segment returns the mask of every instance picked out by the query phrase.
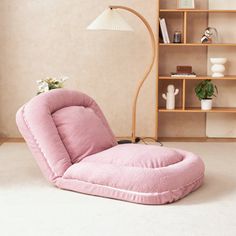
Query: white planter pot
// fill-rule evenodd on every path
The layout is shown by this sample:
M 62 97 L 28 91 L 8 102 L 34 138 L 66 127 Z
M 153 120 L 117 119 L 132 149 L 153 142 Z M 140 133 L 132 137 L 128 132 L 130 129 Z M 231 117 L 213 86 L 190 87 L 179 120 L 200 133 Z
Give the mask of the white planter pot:
M 227 62 L 227 58 L 210 58 L 210 60 L 213 65 L 211 68 L 212 72 L 213 72 L 212 77 L 217 78 L 225 77 L 224 76 L 225 66 L 223 65 Z
M 202 99 L 201 102 L 201 109 L 204 110 L 211 110 L 212 108 L 212 99 Z

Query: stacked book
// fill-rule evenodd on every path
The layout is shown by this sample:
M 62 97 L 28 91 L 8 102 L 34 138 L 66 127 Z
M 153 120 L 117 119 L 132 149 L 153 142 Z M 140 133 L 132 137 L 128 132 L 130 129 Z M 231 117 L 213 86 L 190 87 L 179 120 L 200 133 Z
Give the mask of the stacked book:
M 192 73 L 171 73 L 171 77 L 196 77 L 196 75 L 193 71 Z
M 161 35 L 160 35 L 163 40 L 164 43 L 166 44 L 170 43 L 169 35 L 168 32 L 166 22 L 164 18 L 161 18 L 159 19 L 160 23 L 160 31 Z
M 192 70 L 192 66 L 177 66 L 176 71 L 177 72 L 172 72 L 171 75 L 171 77 L 196 77 L 196 72 L 195 74 Z

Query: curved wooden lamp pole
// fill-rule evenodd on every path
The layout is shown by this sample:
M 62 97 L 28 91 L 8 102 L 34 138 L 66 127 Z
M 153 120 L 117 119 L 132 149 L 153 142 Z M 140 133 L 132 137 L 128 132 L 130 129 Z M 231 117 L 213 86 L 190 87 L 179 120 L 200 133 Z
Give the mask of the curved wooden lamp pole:
M 153 32 L 151 27 L 147 21 L 141 14 L 134 10 L 130 8 L 123 6 L 110 6 L 110 9 L 120 9 L 125 10 L 134 14 L 135 15 L 143 22 L 147 29 L 149 33 L 151 39 L 152 49 L 152 60 L 150 65 L 145 73 L 143 78 L 138 84 L 138 85 L 133 102 L 132 111 L 132 134 L 131 139 L 132 137 L 132 141 L 134 144 L 136 137 L 136 114 L 138 97 L 141 89 L 144 83 L 148 77 L 154 65 L 156 57 L 156 49 L 157 45 L 156 44 L 156 40 Z

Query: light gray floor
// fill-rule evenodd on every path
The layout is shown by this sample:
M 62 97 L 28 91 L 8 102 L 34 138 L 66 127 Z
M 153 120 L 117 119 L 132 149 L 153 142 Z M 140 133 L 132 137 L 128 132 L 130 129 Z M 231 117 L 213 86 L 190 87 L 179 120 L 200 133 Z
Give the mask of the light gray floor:
M 15 143 L 16 144 L 7 143 L 0 146 L 0 236 L 7 236 L 55 236 L 91 236 L 95 235 L 110 236 L 154 236 L 177 235 L 186 236 L 236 236 L 236 143 L 165 143 L 166 146 L 172 146 L 195 152 L 202 157 L 206 165 L 205 185 L 187 197 L 173 204 L 158 206 L 148 206 L 84 195 L 58 189 L 49 184 L 42 176 L 25 144 Z

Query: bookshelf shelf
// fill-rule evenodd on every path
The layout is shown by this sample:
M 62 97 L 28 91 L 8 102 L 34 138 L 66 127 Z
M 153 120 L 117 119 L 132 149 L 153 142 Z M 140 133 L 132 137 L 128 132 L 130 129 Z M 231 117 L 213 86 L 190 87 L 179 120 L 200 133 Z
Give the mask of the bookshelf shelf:
M 210 80 L 208 79 L 213 80 L 236 80 L 236 75 L 221 77 L 223 78 L 216 78 L 209 76 L 205 76 L 189 77 L 173 77 L 166 75 L 168 76 L 159 76 L 159 80 Z
M 194 47 L 236 47 L 236 43 L 225 43 L 213 44 L 209 44 L 193 43 L 171 43 L 167 44 L 163 43 L 159 43 L 159 46 L 172 47 L 183 47 L 187 46 Z
M 222 81 L 217 85 L 220 92 L 221 86 L 225 84 L 228 88 L 229 82 L 232 90 L 232 84 L 236 84 L 236 74 L 228 75 L 222 78 L 214 78 L 209 75 L 209 63 L 208 52 L 212 49 L 218 52 L 223 50 L 236 52 L 236 42 L 230 39 L 234 39 L 228 35 L 229 44 L 225 38 L 226 43 L 201 44 L 201 39 L 203 32 L 209 25 L 210 16 L 215 18 L 222 17 L 220 14 L 230 14 L 230 19 L 236 18 L 236 14 L 232 15 L 231 13 L 236 13 L 236 9 L 226 10 L 206 9 L 208 5 L 207 1 L 201 0 L 195 0 L 197 6 L 202 7 L 199 9 L 175 9 L 176 3 L 164 0 L 159 0 L 160 6 L 158 19 L 165 19 L 171 43 L 165 43 L 159 37 L 158 48 L 157 93 L 157 123 L 156 138 L 161 137 L 169 137 L 173 134 L 175 138 L 184 138 L 188 132 L 185 127 L 192 129 L 205 140 L 207 139 L 206 118 L 208 113 L 219 114 L 223 113 L 228 114 L 232 113 L 236 115 L 236 102 L 231 104 L 230 108 L 224 105 L 219 105 L 208 111 L 201 110 L 200 106 L 200 102 L 193 93 L 196 84 L 203 80 L 207 80 Z M 165 109 L 165 105 L 166 101 L 162 98 L 162 94 L 165 93 L 169 84 L 173 84 L 180 91 L 176 98 L 176 109 L 172 110 Z M 197 75 L 197 77 L 171 77 L 170 73 L 175 71 L 176 66 L 192 66 L 193 70 Z M 179 30 L 182 34 L 182 43 L 172 43 L 174 32 Z M 173 121 L 178 128 L 175 131 L 169 130 L 174 128 Z M 200 131 L 196 130 L 195 125 L 197 121 Z M 158 25 L 158 33 L 164 29 Z M 225 21 L 220 23 L 220 27 L 224 26 Z M 164 30 L 165 42 L 166 42 L 166 33 Z M 222 101 L 228 101 L 225 97 Z M 190 137 L 193 134 L 189 132 Z M 219 92 L 219 96 L 223 96 Z M 190 122 L 193 125 L 189 126 Z
M 187 113 L 185 112 L 192 113 L 236 113 L 236 108 L 220 107 L 216 107 L 211 110 L 205 111 L 198 107 L 194 108 L 189 108 L 181 109 L 183 108 L 178 108 L 174 110 L 168 110 L 164 108 L 159 109 L 159 112 L 166 113 Z
M 236 13 L 236 10 L 216 10 L 200 9 L 160 9 L 160 12 L 173 13 L 185 13 L 183 12 L 190 13 Z

